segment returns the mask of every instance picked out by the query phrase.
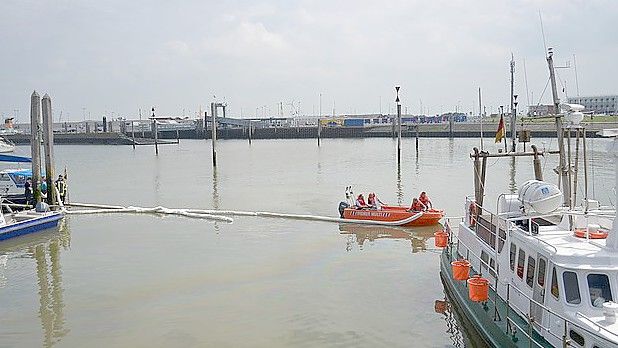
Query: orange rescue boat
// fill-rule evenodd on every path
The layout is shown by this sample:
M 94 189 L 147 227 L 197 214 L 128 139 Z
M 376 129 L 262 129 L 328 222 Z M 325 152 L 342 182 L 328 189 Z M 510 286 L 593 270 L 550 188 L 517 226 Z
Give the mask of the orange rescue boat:
M 419 212 L 409 210 L 409 207 L 397 206 L 390 206 L 386 205 L 378 209 L 365 208 L 359 209 L 352 207 L 343 209 L 342 217 L 345 219 L 354 220 L 371 220 L 375 221 L 388 222 L 392 225 L 403 226 L 428 226 L 438 224 L 440 219 L 444 217 L 444 210 L 430 209 Z

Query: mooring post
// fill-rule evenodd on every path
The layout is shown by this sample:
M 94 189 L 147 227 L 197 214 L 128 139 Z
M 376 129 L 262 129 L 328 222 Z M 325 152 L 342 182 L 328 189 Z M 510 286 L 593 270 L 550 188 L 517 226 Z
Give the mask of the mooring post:
M 177 144 L 179 144 L 179 131 L 180 130 L 176 129 L 176 136 Z
M 216 155 L 216 151 L 217 125 L 216 121 L 217 107 L 215 102 L 211 103 L 211 113 L 212 121 L 211 119 L 212 133 L 212 155 L 213 167 L 216 167 L 217 163 Z
M 103 127 L 103 132 L 106 133 L 108 129 L 107 124 L 107 120 L 106 116 L 104 116 L 102 117 Z M 95 133 L 97 127 L 95 125 Z
M 538 150 L 536 145 L 532 145 L 531 147 L 534 153 L 533 162 L 535 177 L 536 180 L 543 181 L 543 177 L 541 165 L 541 161 L 538 154 Z
M 474 160 L 474 179 L 475 197 L 475 201 L 477 204 L 481 200 L 480 195 L 480 177 L 481 173 L 479 151 L 477 147 L 473 148 L 473 152 L 472 156 Z
M 51 103 L 51 99 L 48 94 L 45 94 L 42 99 L 43 132 L 43 137 L 45 156 L 45 166 L 47 190 L 47 203 L 51 206 L 56 205 L 56 196 L 54 186 L 55 171 L 53 149 L 54 142 L 53 137 L 53 123 Z
M 416 145 L 416 151 L 418 155 L 419 147 L 419 124 L 416 124 L 415 129 L 416 137 L 415 141 Z
M 248 121 L 248 140 L 250 146 L 252 143 L 252 125 L 251 121 Z
M 317 143 L 318 147 L 320 147 L 321 139 L 321 122 L 320 118 L 318 118 L 317 123 Z
M 31 141 L 32 173 L 32 185 L 31 187 L 35 204 L 41 202 L 40 183 L 41 179 L 40 168 L 41 168 L 40 147 L 41 140 L 39 134 L 39 128 L 41 108 L 40 109 L 41 99 L 35 90 L 31 96 Z
M 400 163 L 401 159 L 401 135 L 402 137 L 401 130 L 401 106 L 399 97 L 398 93 L 400 88 L 400 86 L 396 86 L 395 88 L 396 92 L 396 101 L 395 99 L 397 106 L 397 131 L 398 135 L 397 148 L 397 160 L 398 164 Z
M 132 146 L 134 150 L 136 146 L 135 139 L 134 125 L 134 121 L 131 121 L 131 125 L 132 141 Z
M 454 115 L 452 112 L 449 116 L 449 138 L 453 138 L 453 133 L 454 119 Z
M 155 153 L 157 156 L 158 154 L 158 131 L 157 122 L 155 116 L 155 109 L 156 108 L 152 107 L 152 116 L 153 122 L 152 127 L 154 135 Z

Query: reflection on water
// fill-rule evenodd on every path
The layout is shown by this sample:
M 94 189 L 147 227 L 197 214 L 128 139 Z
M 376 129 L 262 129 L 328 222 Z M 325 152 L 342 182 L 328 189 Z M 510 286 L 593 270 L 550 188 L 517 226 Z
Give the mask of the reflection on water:
M 445 295 L 442 299 L 435 300 L 434 305 L 434 311 L 437 313 L 442 315 L 446 325 L 446 333 L 448 336 L 454 347 L 461 348 L 466 346 L 463 335 L 459 327 L 459 323 L 455 315 L 453 308 Z
M 392 239 L 409 240 L 411 244 L 411 249 L 413 253 L 427 250 L 427 240 L 434 237 L 435 232 L 442 229 L 442 225 L 438 225 L 421 227 L 411 227 L 411 228 L 392 226 L 374 226 L 351 224 L 340 224 L 339 229 L 342 235 L 353 235 L 355 239 L 348 238 L 346 244 L 346 250 L 351 252 L 354 241 L 362 249 L 366 241 L 373 242 L 379 239 Z
M 5 264 L 0 266 L 6 268 L 9 263 L 33 259 L 35 264 L 38 289 L 39 307 L 38 314 L 43 332 L 43 339 L 42 346 L 50 347 L 61 340 L 70 330 L 65 327 L 62 276 L 60 257 L 61 250 L 67 250 L 70 246 L 70 233 L 65 221 L 62 221 L 58 229 L 5 241 L 0 246 L 0 256 Z M 0 289 L 10 284 L 11 280 L 5 276 L 4 281 L 0 282 Z

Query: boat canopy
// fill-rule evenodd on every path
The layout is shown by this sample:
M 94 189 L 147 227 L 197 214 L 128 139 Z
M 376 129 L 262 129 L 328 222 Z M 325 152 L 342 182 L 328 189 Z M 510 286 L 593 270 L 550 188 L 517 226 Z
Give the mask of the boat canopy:
M 14 155 L 0 154 L 0 162 L 5 162 L 24 163 L 31 163 L 32 161 L 33 160 L 29 157 L 17 156 Z

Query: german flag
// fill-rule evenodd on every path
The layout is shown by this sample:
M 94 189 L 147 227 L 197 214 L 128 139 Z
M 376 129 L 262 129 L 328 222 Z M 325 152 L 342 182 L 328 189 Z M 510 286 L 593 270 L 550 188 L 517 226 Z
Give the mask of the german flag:
M 505 133 L 505 129 L 503 115 L 501 115 L 501 116 L 495 138 L 495 143 L 497 143 L 501 142 L 504 137 L 505 139 L 506 134 Z

